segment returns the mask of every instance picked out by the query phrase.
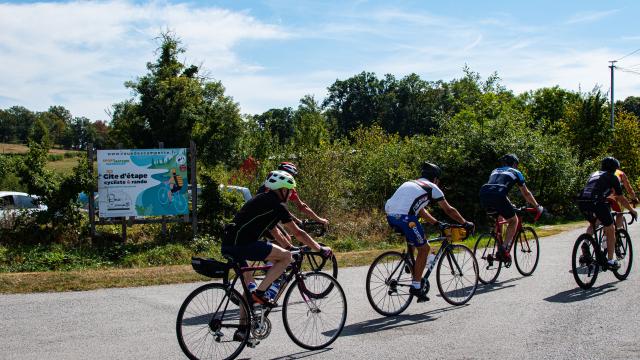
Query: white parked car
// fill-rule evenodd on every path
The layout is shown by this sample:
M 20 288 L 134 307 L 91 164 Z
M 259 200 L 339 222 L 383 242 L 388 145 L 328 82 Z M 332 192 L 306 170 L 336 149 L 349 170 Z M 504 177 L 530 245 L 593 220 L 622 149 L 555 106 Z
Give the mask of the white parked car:
M 245 202 L 249 201 L 252 197 L 250 190 L 248 188 L 239 186 L 231 185 L 226 185 L 220 184 L 219 187 L 230 192 L 237 192 L 241 194 Z
M 38 197 L 21 192 L 5 191 L 0 191 L 0 220 L 11 220 L 22 211 L 30 212 L 47 210 L 47 205 L 37 204 Z

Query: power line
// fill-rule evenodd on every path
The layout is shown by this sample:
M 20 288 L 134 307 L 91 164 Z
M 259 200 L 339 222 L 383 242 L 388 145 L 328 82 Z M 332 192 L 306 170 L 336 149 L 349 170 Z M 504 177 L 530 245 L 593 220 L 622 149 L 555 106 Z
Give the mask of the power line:
M 640 75 L 640 71 L 633 70 L 619 67 L 616 67 L 617 69 L 627 73 L 631 73 L 633 74 Z
M 639 48 L 634 51 L 622 57 L 615 60 L 616 61 L 618 61 L 634 54 L 638 52 L 640 52 L 640 48 Z

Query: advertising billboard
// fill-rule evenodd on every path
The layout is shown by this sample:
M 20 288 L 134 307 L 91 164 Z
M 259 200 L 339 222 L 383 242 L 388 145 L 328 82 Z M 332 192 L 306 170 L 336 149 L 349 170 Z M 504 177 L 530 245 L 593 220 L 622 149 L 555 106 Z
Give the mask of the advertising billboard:
M 146 216 L 181 215 L 188 214 L 188 205 L 187 190 L 188 186 L 187 169 L 187 153 L 185 148 L 176 148 L 172 149 L 137 149 L 115 150 L 98 150 L 97 154 L 98 168 L 98 201 L 99 217 L 104 218 L 133 216 L 142 217 Z

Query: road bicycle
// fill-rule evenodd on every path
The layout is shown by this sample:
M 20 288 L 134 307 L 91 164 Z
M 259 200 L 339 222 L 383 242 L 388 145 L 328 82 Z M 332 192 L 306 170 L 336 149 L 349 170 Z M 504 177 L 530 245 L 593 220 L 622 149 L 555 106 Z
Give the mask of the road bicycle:
M 409 291 L 412 283 L 415 260 L 413 254 L 413 247 L 407 244 L 407 249 L 402 252 L 394 251 L 388 251 L 378 256 L 373 262 L 368 271 L 366 279 L 366 291 L 368 300 L 375 311 L 384 316 L 395 316 L 406 310 L 413 298 Z M 449 303 L 453 305 L 462 305 L 468 302 L 475 293 L 478 281 L 478 266 L 472 251 L 464 245 L 453 244 L 445 232 L 449 229 L 462 228 L 462 225 L 446 224 L 440 224 L 440 236 L 429 240 L 428 242 L 443 241 L 433 261 L 427 264 L 426 272 L 422 279 L 425 285 L 425 294 L 430 288 L 428 279 L 434 267 L 436 267 L 436 281 L 441 296 Z M 469 231 L 462 240 L 469 236 Z
M 538 235 L 532 227 L 528 226 L 523 226 L 523 216 L 526 214 L 535 214 L 533 222 L 537 221 L 541 215 L 536 208 L 526 207 L 514 208 L 518 219 L 518 223 L 514 238 L 506 252 L 509 253 L 513 247 L 513 260 L 519 273 L 524 276 L 528 276 L 532 275 L 536 268 L 539 260 L 539 242 Z M 474 253 L 479 264 L 479 279 L 481 283 L 486 284 L 495 282 L 501 270 L 502 266 L 509 268 L 513 262 L 509 261 L 503 261 L 497 257 L 499 247 L 503 245 L 503 231 L 506 227 L 507 222 L 501 217 L 496 216 L 495 224 L 491 232 L 481 234 L 476 241 L 474 248 Z M 490 215 L 498 215 L 495 213 L 490 213 Z
M 597 278 L 599 271 L 605 271 L 609 268 L 607 262 L 607 253 L 603 246 L 604 230 L 604 226 L 597 223 L 595 216 L 589 218 L 589 222 L 594 234 L 582 233 L 577 239 L 573 247 L 572 254 L 572 271 L 574 279 L 580 288 L 585 289 L 591 288 L 594 284 Z M 617 269 L 612 269 L 614 276 L 619 280 L 625 280 L 628 276 L 631 270 L 633 259 L 633 252 L 631 240 L 628 233 L 625 229 L 621 228 L 615 230 L 616 240 L 614 249 L 615 257 L 621 266 Z M 630 212 L 611 212 L 614 217 L 619 214 L 626 215 Z M 633 217 L 628 224 L 630 225 L 634 222 Z
M 270 266 L 243 267 L 238 260 L 225 256 L 227 263 L 221 262 L 212 259 L 192 258 L 192 266 L 197 273 L 213 278 L 222 278 L 223 283 L 208 283 L 196 289 L 188 295 L 179 310 L 176 323 L 177 336 L 180 347 L 189 359 L 235 359 L 246 346 L 254 347 L 269 336 L 273 327 L 268 317 L 272 308 L 254 303 L 241 273 L 258 270 L 267 270 Z M 304 255 L 311 250 L 305 247 L 291 253 L 295 259 L 286 271 L 275 299 L 276 303 L 283 295 L 282 309 L 283 323 L 288 335 L 295 344 L 309 350 L 316 350 L 324 348 L 334 342 L 342 331 L 346 321 L 347 311 L 347 304 L 344 292 L 337 280 L 322 272 L 301 272 Z M 239 280 L 242 287 L 243 295 L 234 287 Z M 228 276 L 231 269 L 236 275 L 231 282 Z

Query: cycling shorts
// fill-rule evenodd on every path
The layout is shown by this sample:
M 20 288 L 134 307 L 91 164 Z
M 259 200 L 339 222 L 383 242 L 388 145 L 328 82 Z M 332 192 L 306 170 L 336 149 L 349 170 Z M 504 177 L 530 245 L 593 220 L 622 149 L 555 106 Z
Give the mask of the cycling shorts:
M 404 235 L 406 239 L 407 243 L 415 247 L 420 247 L 428 243 L 424 235 L 424 230 L 417 217 L 413 215 L 401 215 L 388 215 L 387 220 L 389 224 L 395 231 Z
M 182 188 L 183 187 L 177 184 L 173 184 L 172 189 L 171 187 L 171 192 L 174 193 L 175 193 L 181 190 Z
M 506 219 L 510 219 L 516 215 L 514 208 L 512 204 L 506 196 L 487 193 L 480 193 L 480 203 L 483 208 L 488 211 L 495 211 L 501 216 Z
M 272 250 L 272 244 L 267 242 L 261 241 L 256 241 L 251 243 L 236 245 L 227 245 L 223 244 L 220 251 L 224 254 L 227 254 L 238 260 L 264 261 L 268 257 Z
M 604 226 L 608 226 L 612 225 L 614 221 L 611 212 L 611 208 L 609 202 L 597 201 L 579 201 L 578 206 L 581 211 L 586 218 L 590 221 L 592 220 L 594 215 L 600 222 Z

